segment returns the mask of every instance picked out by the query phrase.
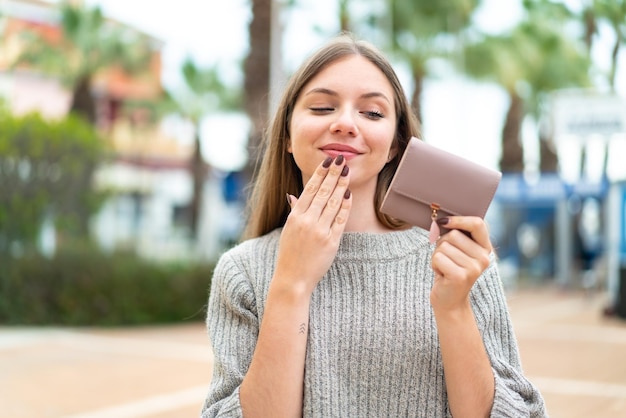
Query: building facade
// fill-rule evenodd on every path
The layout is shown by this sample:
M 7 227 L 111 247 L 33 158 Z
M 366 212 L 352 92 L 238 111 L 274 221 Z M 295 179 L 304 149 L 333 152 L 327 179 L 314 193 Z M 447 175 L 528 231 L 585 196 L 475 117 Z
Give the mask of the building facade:
M 125 106 L 129 102 L 157 102 L 162 97 L 161 72 L 161 40 L 150 37 L 151 53 L 149 64 L 143 72 L 131 75 L 116 67 L 106 68 L 96 74 L 91 85 L 91 94 L 96 100 L 96 126 L 104 139 L 110 143 L 115 157 L 96 174 L 95 186 L 111 191 L 112 195 L 92 222 L 95 238 L 105 250 L 131 249 L 148 258 L 163 260 L 186 258 L 211 259 L 220 252 L 220 210 L 226 207 L 220 190 L 220 177 L 208 175 L 205 186 L 204 201 L 197 241 L 191 242 L 185 219 L 192 192 L 189 164 L 193 150 L 189 129 L 167 129 L 160 118 L 155 118 L 149 107 Z M 70 89 L 57 77 L 47 75 L 32 66 L 13 65 L 24 47 L 24 33 L 33 33 L 53 43 L 63 37 L 58 5 L 38 0 L 1 0 L 0 7 L 0 94 L 14 114 L 19 115 L 35 111 L 47 118 L 61 118 L 68 114 L 72 98 Z M 107 24 L 120 26 L 129 31 L 136 30 L 113 20 L 107 20 Z M 48 247 L 54 246 L 54 240 L 46 239 Z

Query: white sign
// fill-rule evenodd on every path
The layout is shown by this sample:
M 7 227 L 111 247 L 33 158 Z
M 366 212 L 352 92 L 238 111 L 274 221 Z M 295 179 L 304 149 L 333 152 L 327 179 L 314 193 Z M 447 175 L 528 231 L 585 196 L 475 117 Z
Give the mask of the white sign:
M 576 91 L 553 93 L 551 104 L 552 118 L 555 137 L 570 136 L 583 137 L 596 134 L 603 135 L 611 135 L 621 133 L 626 133 L 626 99 L 613 94 L 606 94 Z

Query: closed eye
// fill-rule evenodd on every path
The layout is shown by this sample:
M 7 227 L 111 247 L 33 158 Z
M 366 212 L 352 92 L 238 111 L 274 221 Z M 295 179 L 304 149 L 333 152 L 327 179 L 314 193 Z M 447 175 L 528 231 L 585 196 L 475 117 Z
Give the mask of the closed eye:
M 378 111 L 365 111 L 360 113 L 364 114 L 367 118 L 374 120 L 380 119 L 384 118 L 384 114 Z
M 331 107 L 311 107 L 310 110 L 314 113 L 328 113 L 334 111 L 335 109 Z

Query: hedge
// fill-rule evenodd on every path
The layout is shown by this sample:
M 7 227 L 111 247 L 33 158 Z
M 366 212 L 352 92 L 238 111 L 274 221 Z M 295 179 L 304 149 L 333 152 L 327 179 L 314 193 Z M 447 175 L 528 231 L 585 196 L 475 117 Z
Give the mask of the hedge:
M 200 321 L 204 319 L 213 264 L 162 264 L 143 260 L 131 254 L 104 254 L 95 250 L 65 250 L 51 258 L 34 254 L 15 259 L 0 260 L 0 324 L 23 325 L 126 325 Z
M 12 115 L 0 105 L 0 252 L 8 252 L 13 243 L 18 242 L 23 246 L 34 247 L 40 232 L 41 222 L 47 218 L 54 221 L 56 229 L 61 235 L 82 238 L 89 235 L 89 220 L 102 204 L 107 195 L 104 191 L 93 189 L 93 173 L 109 156 L 106 143 L 91 125 L 73 115 L 57 120 L 47 120 L 37 112 L 19 116 Z

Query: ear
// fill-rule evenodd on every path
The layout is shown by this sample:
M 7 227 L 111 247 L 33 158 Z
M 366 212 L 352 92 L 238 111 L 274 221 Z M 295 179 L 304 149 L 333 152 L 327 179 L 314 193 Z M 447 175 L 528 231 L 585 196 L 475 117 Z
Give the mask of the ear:
M 286 151 L 291 154 L 293 153 L 292 149 L 291 140 L 288 136 L 287 140 Z

